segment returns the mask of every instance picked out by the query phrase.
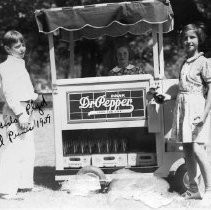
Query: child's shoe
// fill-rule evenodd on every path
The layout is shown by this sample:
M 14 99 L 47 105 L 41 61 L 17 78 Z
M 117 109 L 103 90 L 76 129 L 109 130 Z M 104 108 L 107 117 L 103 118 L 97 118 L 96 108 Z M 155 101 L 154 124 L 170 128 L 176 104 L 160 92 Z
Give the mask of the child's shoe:
M 32 188 L 28 188 L 18 189 L 18 192 L 23 192 L 21 193 L 30 192 L 38 192 L 43 191 L 43 188 L 38 187 L 34 187 Z
M 5 194 L 7 195 L 2 195 L 1 194 L 0 199 L 11 200 L 24 200 L 24 198 L 19 196 L 16 194 L 12 195 L 14 194 Z
M 202 199 L 202 195 L 199 191 L 193 192 L 189 190 L 188 190 L 181 195 L 181 196 L 186 199 L 197 199 L 201 200 Z
M 39 187 L 33 187 L 31 190 L 31 192 L 40 192 L 44 190 L 43 188 Z

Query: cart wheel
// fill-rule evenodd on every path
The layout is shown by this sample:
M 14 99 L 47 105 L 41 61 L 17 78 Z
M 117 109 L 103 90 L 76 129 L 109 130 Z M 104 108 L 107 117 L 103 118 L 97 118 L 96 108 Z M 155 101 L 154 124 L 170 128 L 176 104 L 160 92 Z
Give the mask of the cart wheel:
M 177 170 L 174 177 L 175 190 L 180 193 L 182 194 L 183 193 L 189 188 L 189 177 L 187 172 L 186 165 L 184 164 L 182 164 Z
M 106 180 L 106 177 L 104 173 L 100 168 L 93 166 L 86 166 L 82 168 L 78 171 L 77 175 L 78 173 L 78 175 L 87 174 L 95 177 L 99 177 L 99 180 L 104 180 L 102 181 Z
M 186 165 L 184 164 L 182 164 L 177 170 L 175 174 L 175 190 L 180 193 L 184 193 L 189 187 L 190 186 L 189 183 L 189 177 L 187 172 Z M 199 185 L 200 185 L 202 181 L 202 177 L 201 174 L 198 178 L 198 181 Z

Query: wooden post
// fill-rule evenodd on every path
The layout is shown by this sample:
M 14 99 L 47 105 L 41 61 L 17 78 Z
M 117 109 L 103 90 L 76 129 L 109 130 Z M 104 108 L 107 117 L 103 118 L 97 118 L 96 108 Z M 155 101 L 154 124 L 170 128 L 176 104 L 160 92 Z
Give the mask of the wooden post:
M 153 25 L 152 28 L 153 45 L 153 56 L 154 72 L 154 77 L 155 79 L 159 79 L 159 59 L 158 48 L 158 44 L 157 29 L 158 26 L 157 25 Z
M 152 29 L 153 41 L 153 51 L 154 71 L 154 78 L 157 79 L 157 84 L 161 84 L 159 85 L 162 89 L 162 82 L 160 82 L 160 79 L 163 79 L 164 73 L 164 69 L 163 50 L 163 41 L 162 26 L 158 25 L 153 25 Z M 163 108 L 163 107 L 164 106 L 160 105 L 158 107 L 158 118 L 159 118 L 158 122 L 160 125 L 160 132 L 156 133 L 156 147 L 158 164 L 159 168 L 163 163 L 163 161 L 165 150 L 164 130 Z
M 163 28 L 162 24 L 159 24 L 158 28 L 159 30 L 158 37 L 159 43 L 158 41 L 159 53 L 159 76 L 161 79 L 164 78 L 165 75 L 164 70 L 164 60 L 163 45 Z
M 75 74 L 74 69 L 74 41 L 73 32 L 70 32 L 69 42 L 70 44 L 69 43 L 70 56 L 70 60 L 69 71 L 72 78 L 74 77 L 74 72 Z
M 62 140 L 61 126 L 60 105 L 60 96 L 57 92 L 56 75 L 55 55 L 54 49 L 53 34 L 54 33 L 50 33 L 48 36 L 49 44 L 50 62 L 51 70 L 52 90 L 53 109 L 54 127 L 54 138 L 55 146 L 56 166 L 56 170 L 63 170 L 63 159 Z
M 48 34 L 49 46 L 50 59 L 51 73 L 52 86 L 56 84 L 56 71 L 55 56 L 54 46 L 53 37 L 53 33 L 49 33 L 51 34 Z

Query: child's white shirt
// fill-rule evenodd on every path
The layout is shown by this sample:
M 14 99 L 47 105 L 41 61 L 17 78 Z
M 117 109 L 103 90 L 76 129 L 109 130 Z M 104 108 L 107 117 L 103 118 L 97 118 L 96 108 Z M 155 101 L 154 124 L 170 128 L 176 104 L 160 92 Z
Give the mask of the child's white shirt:
M 38 95 L 34 93 L 34 89 L 29 75 L 25 67 L 25 61 L 22 59 L 17 58 L 9 55 L 6 61 L 1 64 L 0 65 L 0 73 L 3 93 L 5 100 L 10 108 L 11 108 L 16 115 L 26 112 L 21 104 L 20 101 L 36 100 L 36 99 Z

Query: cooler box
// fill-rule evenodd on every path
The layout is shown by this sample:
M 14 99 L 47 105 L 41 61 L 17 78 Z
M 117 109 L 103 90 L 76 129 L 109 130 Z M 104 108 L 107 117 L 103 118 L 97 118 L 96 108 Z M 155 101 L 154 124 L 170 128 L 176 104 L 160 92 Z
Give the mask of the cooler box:
M 148 153 L 141 152 L 137 153 L 128 153 L 128 165 L 131 166 L 149 166 L 156 165 L 156 153 Z
M 127 154 L 96 154 L 92 155 L 92 165 L 98 167 L 117 167 L 126 166 L 127 164 Z
M 89 165 L 91 165 L 91 155 L 76 155 L 74 156 L 69 156 L 63 157 L 63 167 L 66 168 L 79 168 Z

